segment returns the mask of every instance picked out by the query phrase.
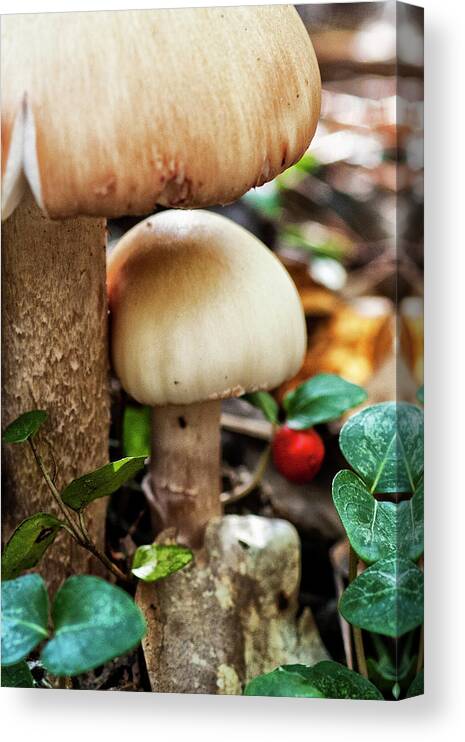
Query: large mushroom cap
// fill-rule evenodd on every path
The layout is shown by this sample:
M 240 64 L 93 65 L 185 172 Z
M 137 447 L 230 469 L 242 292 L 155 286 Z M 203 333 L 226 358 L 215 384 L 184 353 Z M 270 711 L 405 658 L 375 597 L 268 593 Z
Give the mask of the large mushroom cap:
M 139 402 L 150 405 L 185 404 L 240 395 L 246 392 L 273 388 L 296 373 L 302 364 L 306 345 L 306 327 L 300 299 L 291 278 L 274 254 L 254 236 L 227 218 L 209 211 L 164 211 L 139 223 L 122 238 L 109 259 L 108 274 L 109 301 L 112 319 L 112 352 L 114 368 L 124 388 Z
M 2 178 L 4 217 L 18 205 L 27 180 L 41 209 L 54 219 L 78 215 L 115 217 L 119 215 L 150 213 L 157 204 L 188 207 L 230 202 L 255 185 L 263 184 L 298 159 L 307 147 L 315 129 L 320 107 L 320 75 L 310 39 L 293 6 L 273 6 L 80 13 L 69 13 L 3 16 L 2 20 Z

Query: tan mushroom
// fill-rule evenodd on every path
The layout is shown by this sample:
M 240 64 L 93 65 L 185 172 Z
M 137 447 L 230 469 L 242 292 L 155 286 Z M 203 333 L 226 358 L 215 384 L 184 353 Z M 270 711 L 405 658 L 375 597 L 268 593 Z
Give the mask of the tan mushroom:
M 30 408 L 41 407 L 50 411 L 50 423 L 46 433 L 58 466 L 58 486 L 106 461 L 108 453 L 107 322 L 104 251 L 106 217 L 150 213 L 157 203 L 187 207 L 229 202 L 280 172 L 301 156 L 312 137 L 319 112 L 321 82 L 311 42 L 296 12 L 291 6 L 15 15 L 2 17 L 2 214 L 7 220 L 3 229 L 3 424 Z M 4 535 L 24 516 L 48 506 L 48 497 L 34 469 L 20 450 L 7 450 L 4 457 Z M 47 557 L 46 572 L 58 582 L 70 570 L 88 569 L 83 553 L 62 547 L 60 563 Z M 102 542 L 104 502 L 95 505 L 91 533 Z
M 202 210 L 194 211 L 166 211 L 142 221 L 122 238 L 109 258 L 108 279 L 113 365 L 123 387 L 135 400 L 153 407 L 151 478 L 154 499 L 161 527 L 175 527 L 182 542 L 198 546 L 206 522 L 220 513 L 220 400 L 249 392 L 274 388 L 297 372 L 302 363 L 306 348 L 306 325 L 300 298 L 289 274 L 270 250 L 246 230 L 223 216 Z

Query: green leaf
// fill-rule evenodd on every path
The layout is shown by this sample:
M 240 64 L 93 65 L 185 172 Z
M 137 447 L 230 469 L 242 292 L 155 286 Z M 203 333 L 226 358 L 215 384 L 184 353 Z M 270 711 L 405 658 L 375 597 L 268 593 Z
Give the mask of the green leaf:
M 416 561 L 423 552 L 423 486 L 422 483 L 413 497 L 398 504 L 390 502 L 377 501 L 367 489 L 361 479 L 352 471 L 342 470 L 335 476 L 332 489 L 334 503 L 348 536 L 350 543 L 357 554 L 365 563 L 370 564 L 380 559 L 396 555 L 405 557 Z
M 417 391 L 416 396 L 417 400 L 423 405 L 424 405 L 424 385 L 421 385 Z
M 314 685 L 323 693 L 326 698 L 339 699 L 353 699 L 382 700 L 382 695 L 374 685 L 359 674 L 336 662 L 332 661 L 321 661 L 311 668 L 310 678 Z
M 147 457 L 150 455 L 151 415 L 151 408 L 147 406 L 141 406 L 127 405 L 124 410 L 123 425 L 123 450 L 126 457 Z
M 135 552 L 131 571 L 137 577 L 146 582 L 152 582 L 164 578 L 181 569 L 191 562 L 193 558 L 193 554 L 191 550 L 185 547 L 177 545 L 161 545 L 153 544 L 140 546 Z
M 378 635 L 372 634 L 371 639 L 376 649 L 379 659 L 367 658 L 367 664 L 370 676 L 378 687 L 387 690 L 392 689 L 393 683 L 403 683 L 407 678 L 411 677 L 417 661 L 417 656 L 411 654 L 414 633 L 412 631 L 405 640 L 403 651 L 399 654 L 399 648 L 397 642 L 393 651 L 389 651 L 382 638 Z
M 29 574 L 13 580 L 2 582 L 1 588 L 2 602 L 2 634 L 1 643 L 2 665 L 10 666 L 16 664 L 27 656 L 48 634 L 47 630 L 48 618 L 48 596 L 44 582 L 38 574 Z
M 322 661 L 311 667 L 303 665 L 286 665 L 278 668 L 272 672 L 253 679 L 246 686 L 244 693 L 246 695 L 328 698 L 339 699 L 357 699 L 382 700 L 382 696 L 374 685 L 357 673 L 336 662 L 330 661 Z
M 244 396 L 244 399 L 254 406 L 260 409 L 263 413 L 266 419 L 273 424 L 278 424 L 278 419 L 279 407 L 276 401 L 269 393 L 261 391 L 248 394 Z
M 45 513 L 38 513 L 22 521 L 15 530 L 6 545 L 2 557 L 2 579 L 10 580 L 16 577 L 22 572 L 35 566 L 40 560 L 47 549 L 53 542 L 57 534 L 64 525 L 55 516 Z
M 21 443 L 26 441 L 30 438 L 34 437 L 48 416 L 47 412 L 40 410 L 35 410 L 24 413 L 8 425 L 4 431 L 2 436 L 2 440 L 7 443 Z
M 378 561 L 363 572 L 349 585 L 341 597 L 339 605 L 340 613 L 349 623 L 372 632 L 396 638 L 417 627 L 423 620 L 423 573 L 413 562 L 404 558 L 389 557 Z
M 52 616 L 55 628 L 55 634 L 42 650 L 41 661 L 48 671 L 58 676 L 67 675 L 72 676 L 88 671 L 134 648 L 145 634 L 146 627 L 143 616 L 131 597 L 122 589 L 111 584 L 100 578 L 86 575 L 69 577 L 57 592 L 52 609 Z
M 79 511 L 96 499 L 110 495 L 116 491 L 139 471 L 143 468 L 145 461 L 145 456 L 138 457 L 127 457 L 104 466 L 71 482 L 64 490 L 61 495 L 63 502 L 75 511 Z
M 339 440 L 341 449 L 347 461 L 363 480 L 369 492 L 388 493 L 414 492 L 421 481 L 423 473 L 423 413 L 417 406 L 406 403 L 387 402 L 368 407 L 351 417 L 342 428 Z
M 324 696 L 319 690 L 312 685 L 306 677 L 293 668 L 290 672 L 286 666 L 282 666 L 266 674 L 258 676 L 247 683 L 244 690 L 244 695 L 249 696 L 267 696 L 290 697 L 324 698 Z
M 411 684 L 407 692 L 406 697 L 409 698 L 418 696 L 423 695 L 424 691 L 424 671 L 422 670 L 414 679 Z
M 347 410 L 360 404 L 367 399 L 367 394 L 361 387 L 346 381 L 339 376 L 332 374 L 319 374 L 308 380 L 286 395 L 283 401 L 283 405 L 287 413 L 287 425 L 291 428 L 297 430 L 310 428 L 317 424 L 337 419 Z
M 34 680 L 27 664 L 24 660 L 16 664 L 6 667 L 2 667 L 1 674 L 1 687 L 20 688 L 30 688 L 34 687 Z

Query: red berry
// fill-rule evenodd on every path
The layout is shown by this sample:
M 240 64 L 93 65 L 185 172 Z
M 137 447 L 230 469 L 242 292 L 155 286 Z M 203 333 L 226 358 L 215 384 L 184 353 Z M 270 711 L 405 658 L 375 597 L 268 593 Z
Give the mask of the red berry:
M 310 482 L 318 472 L 324 459 L 325 451 L 322 439 L 314 429 L 296 431 L 291 429 L 285 424 L 277 432 L 274 437 L 272 447 L 273 461 L 278 471 L 288 480 L 294 483 L 303 484 Z

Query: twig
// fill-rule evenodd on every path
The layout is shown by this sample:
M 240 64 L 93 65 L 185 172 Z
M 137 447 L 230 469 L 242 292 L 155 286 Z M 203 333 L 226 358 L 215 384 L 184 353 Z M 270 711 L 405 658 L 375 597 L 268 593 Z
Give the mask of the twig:
M 358 627 L 352 625 L 353 632 L 355 652 L 356 655 L 358 668 L 360 673 L 363 677 L 368 678 L 368 672 L 364 648 L 362 630 Z M 350 544 L 349 569 L 349 584 L 357 577 L 358 557 Z
M 232 432 L 238 433 L 262 440 L 270 441 L 273 436 L 273 427 L 272 423 L 265 420 L 253 419 L 242 416 L 229 413 L 222 413 L 220 419 L 221 427 Z
M 256 468 L 250 480 L 245 486 L 236 489 L 231 492 L 223 492 L 220 496 L 221 501 L 224 506 L 238 501 L 252 492 L 261 482 L 265 473 L 269 459 L 271 450 L 271 446 L 268 444 L 261 454 Z

